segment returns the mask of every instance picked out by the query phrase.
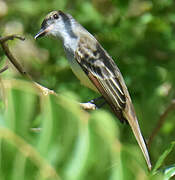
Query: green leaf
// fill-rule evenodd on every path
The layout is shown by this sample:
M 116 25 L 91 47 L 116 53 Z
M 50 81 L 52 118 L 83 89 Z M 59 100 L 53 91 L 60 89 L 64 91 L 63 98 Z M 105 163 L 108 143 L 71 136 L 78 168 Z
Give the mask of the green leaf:
M 175 176 L 175 165 L 172 166 L 168 168 L 164 171 L 164 180 L 168 180 L 172 177 Z
M 43 97 L 42 102 L 43 100 L 42 107 L 41 124 L 41 131 L 39 137 L 40 140 L 38 142 L 38 151 L 44 156 L 46 156 L 49 150 L 52 136 L 53 122 L 53 117 L 51 103 L 50 96 L 45 96 L 47 97 Z
M 165 159 L 173 149 L 175 145 L 175 142 L 172 142 L 169 146 L 159 158 L 155 165 L 153 170 L 152 173 L 155 174 L 157 170 L 163 163 L 163 162 Z
M 118 131 L 119 131 L 115 121 L 113 117 L 108 113 L 102 110 L 96 110 L 98 111 L 94 111 L 91 117 L 90 126 L 95 129 L 96 133 L 100 135 L 104 140 L 105 142 L 110 144 L 113 143 L 118 135 Z
M 74 149 L 73 153 L 72 153 L 69 161 L 68 162 L 67 166 L 65 167 L 65 171 L 64 175 L 66 179 L 72 180 L 76 180 L 80 179 L 84 172 L 88 161 L 89 147 L 89 132 L 88 127 L 86 123 L 82 123 L 79 128 L 79 132 Z
M 7 90 L 6 89 L 8 105 L 5 112 L 5 116 L 6 126 L 15 132 L 19 134 L 24 137 L 28 138 L 29 136 L 29 132 L 31 125 L 32 119 L 35 113 L 35 109 L 37 106 L 36 100 L 36 96 L 35 94 L 28 91 L 22 90 L 18 88 L 14 87 Z M 28 87 L 26 85 L 22 83 L 21 85 L 22 85 L 24 89 Z

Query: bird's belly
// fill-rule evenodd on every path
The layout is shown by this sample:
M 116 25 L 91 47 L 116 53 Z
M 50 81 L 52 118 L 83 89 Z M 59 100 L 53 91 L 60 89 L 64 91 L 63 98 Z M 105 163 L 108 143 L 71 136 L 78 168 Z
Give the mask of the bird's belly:
M 70 65 L 73 72 L 80 81 L 81 83 L 82 84 L 87 87 L 97 92 L 98 92 L 97 88 L 96 88 L 85 73 L 75 59 L 70 60 L 70 58 L 68 58 L 69 60 Z

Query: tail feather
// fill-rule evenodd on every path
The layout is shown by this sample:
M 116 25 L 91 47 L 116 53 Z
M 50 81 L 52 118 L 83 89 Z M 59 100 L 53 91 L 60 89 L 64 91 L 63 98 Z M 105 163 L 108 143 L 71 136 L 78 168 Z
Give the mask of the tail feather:
M 141 148 L 143 154 L 148 166 L 149 170 L 151 170 L 152 166 L 150 160 L 150 158 L 148 152 L 143 136 L 142 136 L 140 128 L 136 117 L 135 112 L 134 112 L 129 108 L 131 110 L 126 112 L 126 111 L 123 112 L 129 124 L 130 125 L 133 132 L 140 148 Z

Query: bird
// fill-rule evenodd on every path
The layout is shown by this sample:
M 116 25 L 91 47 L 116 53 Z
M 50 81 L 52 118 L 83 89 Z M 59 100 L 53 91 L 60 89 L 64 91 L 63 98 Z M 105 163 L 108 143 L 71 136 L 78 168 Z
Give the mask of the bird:
M 46 16 L 41 25 L 41 28 L 34 38 L 37 39 L 44 36 L 50 35 L 62 41 L 64 50 L 72 70 L 75 75 L 80 81 L 84 85 L 89 88 L 102 95 L 102 96 L 111 108 L 113 112 L 116 116 L 122 123 L 127 122 L 130 126 L 146 161 L 149 171 L 152 167 L 147 147 L 141 132 L 136 115 L 128 90 L 121 73 L 119 69 L 112 58 L 100 44 L 93 35 L 88 32 L 83 26 L 74 19 L 71 15 L 60 10 L 56 11 L 56 10 L 51 12 Z

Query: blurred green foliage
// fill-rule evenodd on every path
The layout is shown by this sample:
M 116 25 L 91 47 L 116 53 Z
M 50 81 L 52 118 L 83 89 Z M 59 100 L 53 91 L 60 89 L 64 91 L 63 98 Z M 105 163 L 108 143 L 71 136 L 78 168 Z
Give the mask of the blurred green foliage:
M 79 84 L 78 80 L 74 76 L 65 57 L 61 42 L 48 37 L 34 42 L 33 38 L 40 28 L 40 24 L 47 13 L 53 10 L 62 10 L 73 15 L 79 22 L 93 34 L 113 58 L 122 72 L 132 98 L 144 137 L 148 140 L 162 113 L 174 97 L 175 81 L 175 2 L 171 0 L 129 0 L 125 1 L 119 0 L 47 0 L 0 0 L 0 36 L 11 34 L 21 34 L 27 38 L 24 42 L 17 40 L 8 43 L 15 56 L 36 82 L 57 92 L 59 97 L 41 95 L 31 84 L 24 81 L 11 64 L 9 70 L 0 75 L 0 179 L 4 180 L 29 179 L 66 179 L 70 180 L 99 179 L 168 179 L 175 174 L 175 158 L 174 144 L 170 145 L 175 136 L 175 112 L 169 113 L 164 124 L 150 146 L 150 153 L 153 167 L 156 163 L 153 173 L 149 173 L 140 150 L 128 125 L 122 125 L 106 107 L 93 112 L 84 112 L 77 106 L 76 101 L 85 102 L 98 96 L 97 94 Z M 0 48 L 0 70 L 8 61 Z

